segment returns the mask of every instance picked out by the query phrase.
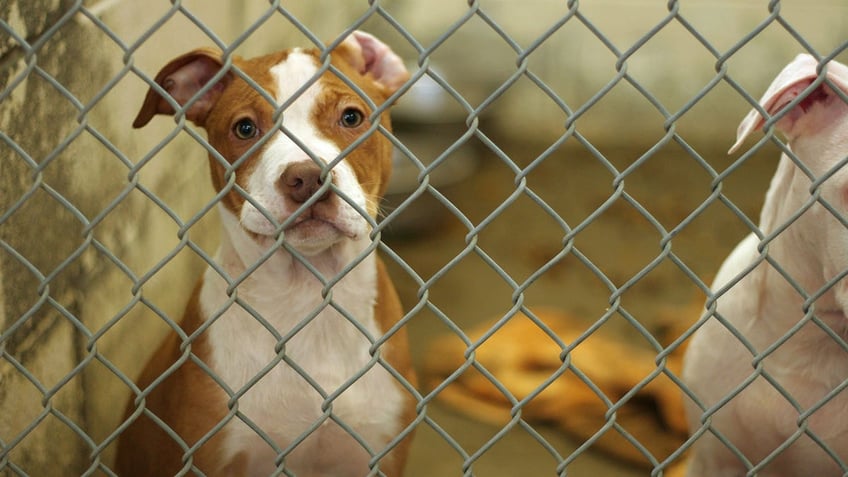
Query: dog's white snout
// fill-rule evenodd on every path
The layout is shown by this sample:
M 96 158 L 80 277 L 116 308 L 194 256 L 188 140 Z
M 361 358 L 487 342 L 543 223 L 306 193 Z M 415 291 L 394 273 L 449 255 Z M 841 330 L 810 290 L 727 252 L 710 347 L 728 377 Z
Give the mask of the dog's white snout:
M 322 169 L 318 164 L 311 160 L 300 161 L 287 166 L 278 181 L 278 186 L 283 196 L 297 204 L 302 204 L 308 200 L 317 193 L 319 193 L 318 201 L 325 201 L 329 196 L 331 191 L 327 188 L 322 188 L 326 180 L 330 180 L 331 176 L 322 177 Z

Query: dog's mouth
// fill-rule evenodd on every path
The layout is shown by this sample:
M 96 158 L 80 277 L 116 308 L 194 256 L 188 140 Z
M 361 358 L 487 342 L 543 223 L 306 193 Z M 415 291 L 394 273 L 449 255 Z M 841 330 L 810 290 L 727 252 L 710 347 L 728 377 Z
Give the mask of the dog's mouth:
M 297 219 L 289 226 L 284 229 L 285 237 L 302 237 L 306 239 L 313 238 L 317 239 L 328 233 L 335 233 L 350 238 L 354 238 L 354 234 L 350 231 L 346 230 L 334 221 L 314 216 L 310 216 Z
M 251 238 L 262 246 L 271 247 L 278 243 L 280 237 L 295 248 L 302 251 L 324 249 L 344 239 L 355 239 L 360 235 L 341 219 L 322 216 L 312 209 L 306 209 L 278 234 L 277 230 L 266 229 L 258 230 L 245 226 L 245 230 Z M 284 218 L 278 222 L 285 222 Z

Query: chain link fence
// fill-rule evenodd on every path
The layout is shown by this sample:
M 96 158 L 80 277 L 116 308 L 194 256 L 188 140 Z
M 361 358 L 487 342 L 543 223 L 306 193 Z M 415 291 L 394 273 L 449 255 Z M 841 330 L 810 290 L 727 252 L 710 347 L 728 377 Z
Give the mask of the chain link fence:
M 388 135 L 395 147 L 395 175 L 372 237 L 398 288 L 406 313 L 399 326 L 408 330 L 417 367 L 429 359 L 430 344 L 445 335 L 463 343 L 459 366 L 429 386 L 407 387 L 416 397 L 415 439 L 405 475 L 672 475 L 708 425 L 667 454 L 658 455 L 623 423 L 622 408 L 656 380 L 670 381 L 681 395 L 693 395 L 679 377 L 679 353 L 695 329 L 704 301 L 715 311 L 710 283 L 723 259 L 747 232 L 759 233 L 756 218 L 783 142 L 771 131 L 748 154 L 726 157 L 736 126 L 780 69 L 800 51 L 824 61 L 845 54 L 848 8 L 837 2 L 753 2 L 743 7 L 711 2 L 533 2 L 520 6 L 505 2 L 444 2 L 444 10 L 422 2 L 379 1 L 293 5 L 279 1 L 210 5 L 176 1 L 141 8 L 119 0 L 98 2 L 46 0 L 0 4 L 0 389 L 0 467 L 4 475 L 111 475 L 116 442 L 127 425 L 122 408 L 131 393 L 144 395 L 133 381 L 165 332 L 175 329 L 196 277 L 215 262 L 218 194 L 209 187 L 205 137 L 181 118 L 132 132 L 130 123 L 159 66 L 194 46 L 215 45 L 226 52 L 248 56 L 294 46 L 326 48 L 357 28 L 373 32 L 407 60 L 411 75 L 396 108 L 394 134 L 375 128 L 370 133 Z M 559 348 L 559 363 L 525 396 L 516 395 L 475 353 L 520 314 L 528 316 Z M 607 335 L 651 353 L 651 371 L 618 396 L 607 395 L 569 354 L 595 335 Z M 573 375 L 603 403 L 603 423 L 584 436 L 565 435 L 530 413 L 528 407 L 565 374 Z M 501 395 L 510 416 L 505 424 L 482 424 L 441 406 L 439 399 L 467 372 L 480 373 Z M 595 451 L 597 443 L 617 433 L 645 460 L 639 465 L 622 463 Z M 575 314 L 577 335 L 567 339 L 533 310 L 550 305 Z M 300 443 L 277 443 L 252 421 L 250 426 L 282 456 Z M 328 306 L 334 306 L 331 290 L 343 275 L 323 278 Z M 748 465 L 751 475 L 777 458 L 776 454 Z M 302 369 L 282 352 L 273 365 Z M 813 294 L 785 273 L 785 279 L 807 299 Z M 292 330 L 274 330 L 276 342 L 285 344 Z M 844 472 L 848 464 L 833 450 L 829 454 Z M 480 336 L 469 330 L 494 318 Z M 250 307 L 234 294 L 230 306 Z M 377 353 L 369 366 L 387 366 Z M 848 348 L 842 335 L 831 333 L 842 348 Z M 228 283 L 236 290 L 244 275 Z M 696 313 L 682 305 L 695 300 Z M 354 326 L 357 317 L 340 310 Z M 228 419 L 247 419 L 233 410 Z M 379 346 L 388 337 L 370 337 Z

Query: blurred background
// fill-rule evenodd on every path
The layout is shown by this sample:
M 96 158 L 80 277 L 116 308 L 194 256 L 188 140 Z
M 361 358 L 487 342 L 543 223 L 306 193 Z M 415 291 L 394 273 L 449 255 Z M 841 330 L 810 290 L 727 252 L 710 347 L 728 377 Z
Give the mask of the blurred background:
M 435 337 L 503 316 L 517 303 L 563 309 L 592 325 L 614 305 L 627 313 L 614 313 L 599 331 L 648 347 L 626 314 L 652 332 L 669 323 L 657 321 L 669 309 L 698 301 L 729 250 L 750 230 L 739 213 L 755 222 L 780 151 L 771 141 L 747 155 L 755 140 L 731 157 L 725 153 L 735 140 L 736 126 L 777 73 L 801 51 L 845 60 L 848 8 L 843 0 L 741 1 L 692 0 L 681 2 L 595 0 L 570 3 L 556 0 L 414 1 L 281 2 L 280 9 L 263 2 L 190 1 L 176 2 L 9 0 L 0 3 L 0 292 L 0 441 L 14 446 L 8 457 L 32 475 L 56 475 L 56 469 L 86 469 L 101 451 L 107 463 L 128 392 L 127 377 L 134 378 L 167 327 L 161 317 L 177 318 L 203 263 L 186 241 L 212 255 L 216 247 L 217 225 L 204 152 L 189 135 L 163 119 L 137 132 L 129 127 L 148 86 L 138 75 L 152 77 L 169 59 L 198 46 L 226 45 L 242 56 L 333 41 L 355 26 L 378 36 L 404 58 L 417 81 L 394 109 L 395 132 L 410 154 L 398 152 L 385 212 L 398 211 L 382 237 L 395 256 L 387 261 L 406 308 L 414 311 L 408 323 L 416 363 L 421 363 Z M 471 466 L 475 476 L 554 475 L 558 460 L 528 432 L 478 423 L 435 403 L 427 413 L 470 455 L 482 450 Z M 464 475 L 463 458 L 435 429 L 421 426 L 406 476 Z M 587 451 L 568 465 L 569 475 L 650 475 Z M 553 448 L 565 457 L 582 443 L 544 425 L 537 428 Z M 715 198 L 720 193 L 737 207 L 737 212 Z M 730 170 L 719 186 L 715 177 Z

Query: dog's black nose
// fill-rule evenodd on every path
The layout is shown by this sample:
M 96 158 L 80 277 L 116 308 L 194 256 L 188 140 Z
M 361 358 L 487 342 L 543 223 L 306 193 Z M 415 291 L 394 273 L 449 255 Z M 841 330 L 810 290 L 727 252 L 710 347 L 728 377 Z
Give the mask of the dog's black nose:
M 305 202 L 316 193 L 323 183 L 321 176 L 322 168 L 311 160 L 306 160 L 289 165 L 283 173 L 280 179 L 280 187 L 284 196 L 296 203 L 301 203 Z M 325 200 L 329 194 L 329 188 L 317 199 L 320 201 Z

